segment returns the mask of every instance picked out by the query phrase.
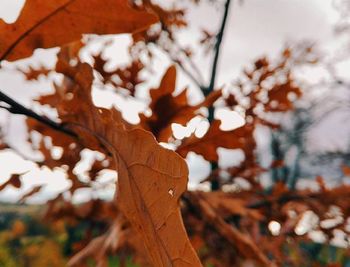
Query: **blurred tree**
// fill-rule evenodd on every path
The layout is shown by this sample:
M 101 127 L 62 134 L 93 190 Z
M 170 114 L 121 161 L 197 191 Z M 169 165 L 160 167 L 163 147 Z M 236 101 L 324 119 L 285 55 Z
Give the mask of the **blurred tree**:
M 222 6 L 222 19 L 216 34 L 205 30 L 197 48 L 182 47 L 177 33 L 188 26 L 185 9 L 176 5 L 168 6 L 149 0 L 137 1 L 109 0 L 102 3 L 96 0 L 84 1 L 48 1 L 39 6 L 35 0 L 27 0 L 17 21 L 10 25 L 0 21 L 0 31 L 5 33 L 0 42 L 0 61 L 7 63 L 28 57 L 38 48 L 59 47 L 55 66 L 48 68 L 31 66 L 26 70 L 20 70 L 28 81 L 35 81 L 40 76 L 52 81 L 52 93 L 41 95 L 35 100 L 38 112 L 27 108 L 0 90 L 1 108 L 13 113 L 27 116 L 28 141 L 33 150 L 42 154 L 44 160 L 36 162 L 37 166 L 64 171 L 71 187 L 48 202 L 45 218 L 50 222 L 64 222 L 67 227 L 83 226 L 76 232 L 67 232 L 73 256 L 68 262 L 68 266 L 85 266 L 92 262 L 98 266 L 107 266 L 117 255 L 120 266 L 125 266 L 131 261 L 142 266 L 241 266 L 249 264 L 257 266 L 301 266 L 301 244 L 316 235 L 326 243 L 338 238 L 347 243 L 347 222 L 350 215 L 350 187 L 344 183 L 330 190 L 321 177 L 316 178 L 317 190 L 298 188 L 297 181 L 301 176 L 301 162 L 306 152 L 304 138 L 305 131 L 318 117 L 308 115 L 312 109 L 295 106 L 305 91 L 296 73 L 301 67 L 319 65 L 319 58 L 310 45 L 304 44 L 284 48 L 276 61 L 263 56 L 243 70 L 238 80 L 223 88 L 217 86 L 217 68 L 231 1 L 209 1 L 210 4 Z M 146 112 L 140 114 L 140 123 L 132 124 L 123 119 L 122 106 L 100 107 L 95 105 L 94 92 L 107 92 L 128 101 L 139 101 L 138 94 L 147 87 L 146 80 L 152 79 L 152 68 L 157 57 L 154 47 L 163 51 L 173 63 L 164 73 L 158 86 L 149 90 L 151 101 Z M 133 37 L 129 48 L 130 60 L 128 65 L 108 68 L 109 59 L 106 50 L 114 43 L 107 38 L 98 52 L 87 49 L 95 42 L 97 37 L 89 35 L 81 40 L 83 34 L 114 34 L 127 33 Z M 59 248 L 49 240 L 30 240 L 23 266 L 59 266 L 64 263 L 59 257 Z M 188 169 L 184 160 L 189 153 L 195 153 L 210 163 L 211 171 L 205 181 L 210 183 L 210 191 L 187 191 Z M 256 134 L 260 127 L 267 127 L 272 134 L 271 143 L 272 165 L 264 169 L 259 162 Z M 176 85 L 178 68 L 192 80 L 202 97 L 199 103 L 192 105 L 186 90 L 178 91 Z M 245 122 L 242 126 L 224 131 L 215 113 L 220 108 L 242 114 Z M 186 127 L 195 117 L 206 123 L 209 129 L 200 137 L 195 128 L 186 136 L 178 139 L 172 130 L 175 123 Z M 239 164 L 227 168 L 219 164 L 219 148 L 241 151 L 245 158 Z M 203 78 L 202 67 L 196 65 L 192 55 L 202 48 L 211 55 L 209 79 Z M 23 188 L 24 173 L 14 173 L 0 188 Z M 95 193 L 112 185 L 116 186 L 115 198 L 111 200 L 100 199 Z M 73 199 L 82 190 L 90 190 L 92 198 L 78 206 Z M 90 168 L 84 173 L 77 172 L 86 152 L 91 155 Z M 37 185 L 22 195 L 21 202 L 41 191 L 44 187 Z M 267 189 L 261 176 L 269 170 L 274 183 Z M 291 165 L 285 164 L 290 148 L 295 148 L 295 159 Z M 196 8 L 202 1 L 185 1 L 189 8 Z M 102 174 L 113 171 L 114 179 L 106 182 Z M 286 128 L 283 119 L 286 114 L 290 115 L 292 123 Z M 15 234 L 21 236 L 25 231 L 17 224 Z M 2 137 L 1 149 L 11 148 Z M 54 116 L 48 116 L 46 109 L 50 110 Z M 82 57 L 83 52 L 87 54 L 88 61 Z M 46 256 L 37 258 L 38 254 Z

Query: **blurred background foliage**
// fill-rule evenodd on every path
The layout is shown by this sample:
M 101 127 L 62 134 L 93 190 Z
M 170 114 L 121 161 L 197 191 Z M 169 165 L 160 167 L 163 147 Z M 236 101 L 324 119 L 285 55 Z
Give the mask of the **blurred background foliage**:
M 58 221 L 48 224 L 42 221 L 42 206 L 26 205 L 1 204 L 0 207 L 2 211 L 0 215 L 0 267 L 15 267 L 20 266 L 27 267 L 60 267 L 65 266 L 69 258 L 85 236 L 87 227 L 87 223 L 82 222 L 74 226 L 70 226 L 62 221 Z M 296 245 L 293 240 L 286 240 L 282 250 L 287 255 L 295 262 L 299 262 L 301 267 L 314 266 L 324 266 L 335 267 L 339 266 L 350 267 L 350 255 L 347 249 L 321 243 L 301 241 Z M 109 259 L 109 265 L 114 267 L 125 266 L 120 264 L 119 256 L 111 256 Z M 127 258 L 126 263 L 126 267 L 138 267 L 133 263 L 131 258 Z M 97 234 L 104 226 L 96 224 L 95 229 Z M 96 266 L 92 260 L 87 263 L 90 266 Z M 243 266 L 250 266 L 248 262 Z

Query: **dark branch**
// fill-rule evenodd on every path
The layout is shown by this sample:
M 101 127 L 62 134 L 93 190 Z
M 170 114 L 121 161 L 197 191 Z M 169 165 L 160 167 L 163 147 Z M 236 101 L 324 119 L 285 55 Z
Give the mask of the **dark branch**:
M 225 8 L 223 17 L 220 29 L 216 37 L 215 52 L 212 66 L 210 82 L 209 85 L 204 92 L 205 96 L 211 93 L 214 89 L 216 78 L 217 69 L 218 65 L 218 61 L 219 59 L 221 46 L 227 21 L 228 13 L 231 0 L 227 0 L 225 4 Z
M 273 200 L 263 200 L 248 204 L 246 207 L 249 208 L 254 209 L 258 209 L 271 206 L 274 203 L 282 204 L 292 201 L 308 199 L 316 197 L 312 195 L 301 196 L 303 195 L 285 195 Z
M 220 29 L 216 37 L 215 52 L 213 61 L 212 66 L 210 82 L 208 87 L 204 88 L 206 90 L 202 90 L 205 96 L 209 95 L 214 89 L 215 86 L 216 76 L 220 52 L 222 42 L 227 21 L 228 13 L 231 0 L 227 0 L 225 4 L 225 8 L 221 25 Z M 208 120 L 210 124 L 214 119 L 214 113 L 215 109 L 212 105 L 208 110 Z M 219 182 L 215 180 L 214 179 L 211 183 L 211 189 L 214 191 L 219 189 Z M 216 162 L 211 162 L 211 169 L 212 171 L 218 168 L 218 163 Z
M 5 103 L 9 105 L 8 107 L 2 106 L 0 106 L 0 108 L 3 108 L 9 111 L 10 113 L 15 114 L 26 115 L 24 116 L 30 117 L 48 126 L 53 129 L 61 132 L 73 137 L 77 137 L 77 135 L 63 125 L 56 122 L 46 117 L 42 116 L 27 108 L 17 102 L 2 92 L 0 90 L 0 101 Z

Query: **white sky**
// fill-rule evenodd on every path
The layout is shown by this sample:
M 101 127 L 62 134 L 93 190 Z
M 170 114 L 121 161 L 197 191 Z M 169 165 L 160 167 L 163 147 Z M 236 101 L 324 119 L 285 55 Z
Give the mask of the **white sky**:
M 330 46 L 334 39 L 332 28 L 337 19 L 337 14 L 332 8 L 332 0 L 245 0 L 243 4 L 239 6 L 238 1 L 234 1 L 230 11 L 226 34 L 223 42 L 217 82 L 218 86 L 229 83 L 236 78 L 243 66 L 246 66 L 258 57 L 265 54 L 275 56 L 283 47 L 286 42 L 293 42 L 306 39 Z M 17 199 L 34 184 L 47 184 L 40 196 L 33 197 L 32 201 L 37 201 L 44 197 L 53 197 L 56 193 L 64 190 L 70 184 L 65 179 L 63 173 L 58 170 L 53 173 L 46 169 L 40 170 L 31 163 L 22 160 L 11 152 L 1 152 L 0 157 L 0 183 L 6 180 L 14 170 L 22 172 L 29 171 L 24 177 L 25 188 L 20 192 L 12 188 L 8 188 L 0 193 L 0 200 L 12 201 Z M 47 92 L 47 86 L 45 82 L 25 84 L 23 76 L 7 69 L 7 71 L 0 71 L 0 84 L 3 91 L 29 107 L 33 106 L 31 99 L 42 92 Z M 190 30 L 181 35 L 181 42 L 185 44 L 198 42 L 199 36 L 197 28 L 206 28 L 215 33 L 221 20 L 221 10 L 216 10 L 212 6 L 204 5 L 199 7 L 192 8 L 188 16 L 191 26 Z M 31 151 L 24 147 L 24 134 L 21 116 L 9 115 L 5 111 L 0 111 L 0 123 L 8 126 L 9 142 L 25 153 Z M 209 165 L 200 157 L 190 153 L 187 159 L 189 163 L 191 184 L 195 184 L 206 176 L 209 171 Z M 14 22 L 24 2 L 17 0 L 0 0 L 0 17 L 7 22 Z M 118 101 L 121 109 L 127 113 L 128 119 L 137 121 L 137 110 L 142 110 L 146 104 L 124 102 L 120 97 Z M 127 60 L 126 45 L 130 42 L 129 35 L 122 35 L 117 38 L 118 52 L 116 62 L 124 64 Z M 156 86 L 166 67 L 169 63 L 164 55 L 159 54 L 156 69 L 163 70 L 152 74 L 151 86 Z M 190 84 L 190 97 L 192 102 L 196 102 L 201 98 L 186 76 L 180 74 L 177 88 L 181 89 Z M 34 63 L 43 58 L 48 62 L 54 62 L 53 52 L 39 50 L 35 52 Z M 208 59 L 204 58 L 203 54 L 199 54 L 195 58 L 203 70 L 204 75 L 209 73 Z M 115 101 L 115 97 L 96 97 L 96 103 L 108 105 Z M 29 61 L 25 60 L 17 63 L 21 66 L 26 66 Z M 9 69 L 14 68 L 14 64 L 3 64 Z M 109 187 L 107 196 L 114 190 Z M 225 150 L 221 149 L 219 154 L 225 154 Z M 140 96 L 147 99 L 147 94 Z

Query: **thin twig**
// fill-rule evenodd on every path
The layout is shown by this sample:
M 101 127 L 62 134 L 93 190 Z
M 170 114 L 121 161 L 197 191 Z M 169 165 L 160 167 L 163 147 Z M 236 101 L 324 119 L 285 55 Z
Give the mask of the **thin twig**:
M 46 117 L 42 116 L 27 108 L 17 102 L 2 92 L 0 90 L 0 101 L 5 103 L 9 105 L 9 107 L 1 106 L 0 107 L 5 109 L 9 111 L 10 113 L 15 114 L 19 114 L 27 116 L 32 118 L 48 126 L 53 129 L 61 132 L 73 137 L 77 137 L 77 135 L 72 131 L 67 128 L 63 125 L 56 122 Z
M 168 56 L 170 60 L 177 64 L 180 68 L 196 85 L 197 86 L 198 86 L 202 91 L 205 87 L 184 65 L 176 58 L 171 55 L 170 52 L 165 49 L 160 45 L 155 46 L 158 47 L 159 51 L 162 51 L 164 54 Z
M 189 64 L 195 72 L 197 75 L 199 82 L 199 83 L 204 84 L 204 79 L 201 72 L 200 71 L 198 67 L 194 62 L 191 57 L 188 56 L 184 48 L 182 48 L 180 44 L 179 44 L 174 38 L 173 43 L 179 51 L 181 51 L 187 60 Z

